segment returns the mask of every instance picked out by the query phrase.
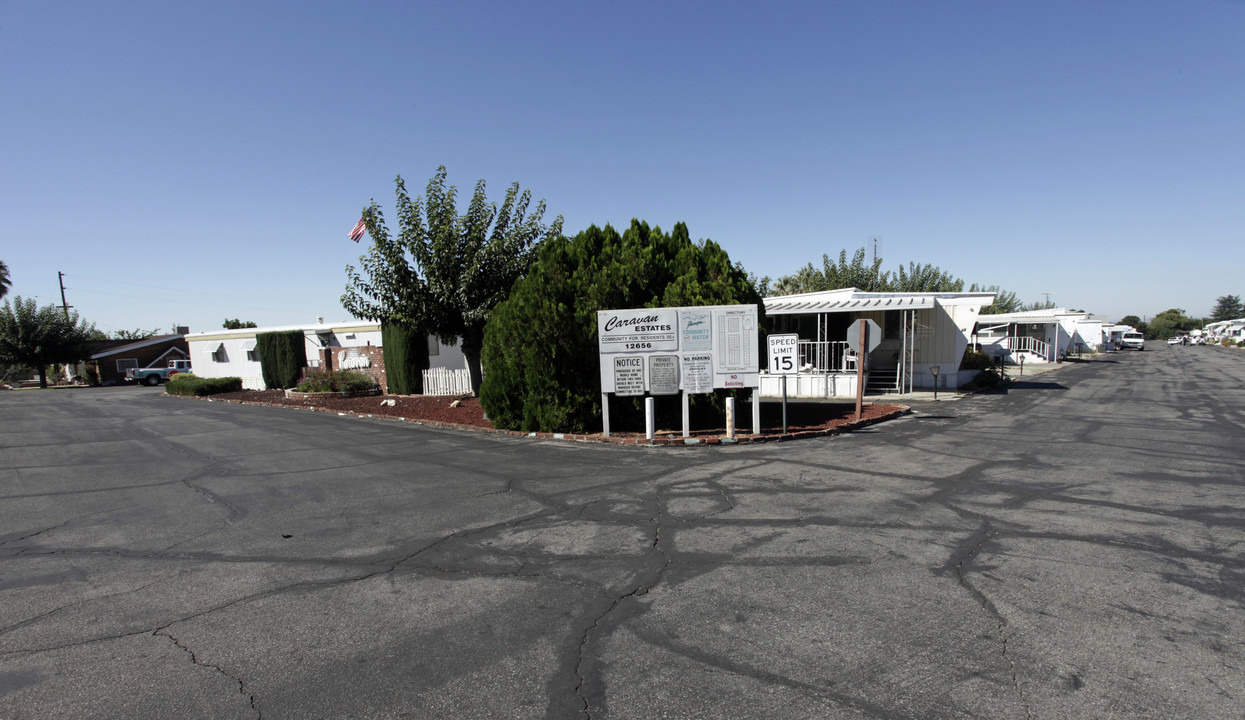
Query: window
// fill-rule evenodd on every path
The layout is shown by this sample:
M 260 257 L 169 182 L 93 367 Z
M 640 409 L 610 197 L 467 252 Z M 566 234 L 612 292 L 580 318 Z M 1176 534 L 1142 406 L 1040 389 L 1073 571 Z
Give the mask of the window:
M 246 351 L 246 359 L 250 362 L 259 362 L 259 357 L 257 351 L 253 349 Z
M 439 343 L 436 337 L 429 335 L 428 338 L 428 352 L 429 356 L 439 356 Z
M 218 348 L 211 353 L 212 360 L 215 362 L 222 363 L 229 362 L 223 343 L 218 346 Z
M 116 359 L 116 369 L 119 374 L 124 374 L 127 369 L 134 369 L 138 368 L 138 360 L 133 358 Z
M 901 313 L 899 310 L 889 310 L 884 312 L 883 323 L 883 339 L 896 339 L 900 338 L 903 324 Z

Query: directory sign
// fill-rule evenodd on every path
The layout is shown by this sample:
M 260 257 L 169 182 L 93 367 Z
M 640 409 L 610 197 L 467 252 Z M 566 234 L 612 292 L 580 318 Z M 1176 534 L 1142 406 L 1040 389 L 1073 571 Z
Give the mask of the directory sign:
M 753 305 L 717 306 L 608 310 L 598 311 L 598 339 L 602 392 L 619 394 L 643 394 L 706 393 L 718 388 L 758 387 L 759 383 L 759 344 L 757 307 Z M 640 361 L 638 372 L 616 363 L 632 356 Z M 643 386 L 637 393 L 637 382 Z

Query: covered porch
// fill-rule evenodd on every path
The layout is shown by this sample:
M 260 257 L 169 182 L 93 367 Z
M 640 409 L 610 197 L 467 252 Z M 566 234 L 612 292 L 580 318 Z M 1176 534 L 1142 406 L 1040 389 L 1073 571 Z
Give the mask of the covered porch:
M 855 397 L 859 356 L 847 346 L 847 328 L 858 319 L 871 319 L 881 327 L 882 343 L 865 357 L 866 394 L 907 394 L 919 389 L 955 389 L 959 384 L 958 369 L 967 341 L 967 333 L 981 307 L 993 302 L 994 293 L 871 293 L 850 289 L 765 298 L 765 304 L 770 332 L 798 334 L 798 373 L 787 378 L 788 397 L 807 398 Z M 773 397 L 782 396 L 782 376 L 761 374 L 761 396 Z M 938 366 L 937 381 L 929 369 Z

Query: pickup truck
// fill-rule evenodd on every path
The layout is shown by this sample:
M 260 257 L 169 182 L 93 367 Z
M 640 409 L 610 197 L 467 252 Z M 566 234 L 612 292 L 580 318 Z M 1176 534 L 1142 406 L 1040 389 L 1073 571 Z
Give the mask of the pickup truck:
M 130 368 L 126 370 L 126 381 L 139 382 L 151 386 L 155 386 L 179 373 L 192 373 L 190 360 L 170 360 L 167 367 L 161 368 Z

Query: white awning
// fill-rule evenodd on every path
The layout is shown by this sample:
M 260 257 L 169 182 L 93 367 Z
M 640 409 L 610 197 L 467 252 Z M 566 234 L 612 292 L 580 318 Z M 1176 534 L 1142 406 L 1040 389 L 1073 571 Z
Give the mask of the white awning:
M 859 312 L 895 310 L 916 310 L 936 307 L 936 298 L 931 295 L 903 295 L 867 297 L 814 297 L 809 294 L 765 299 L 766 315 Z

